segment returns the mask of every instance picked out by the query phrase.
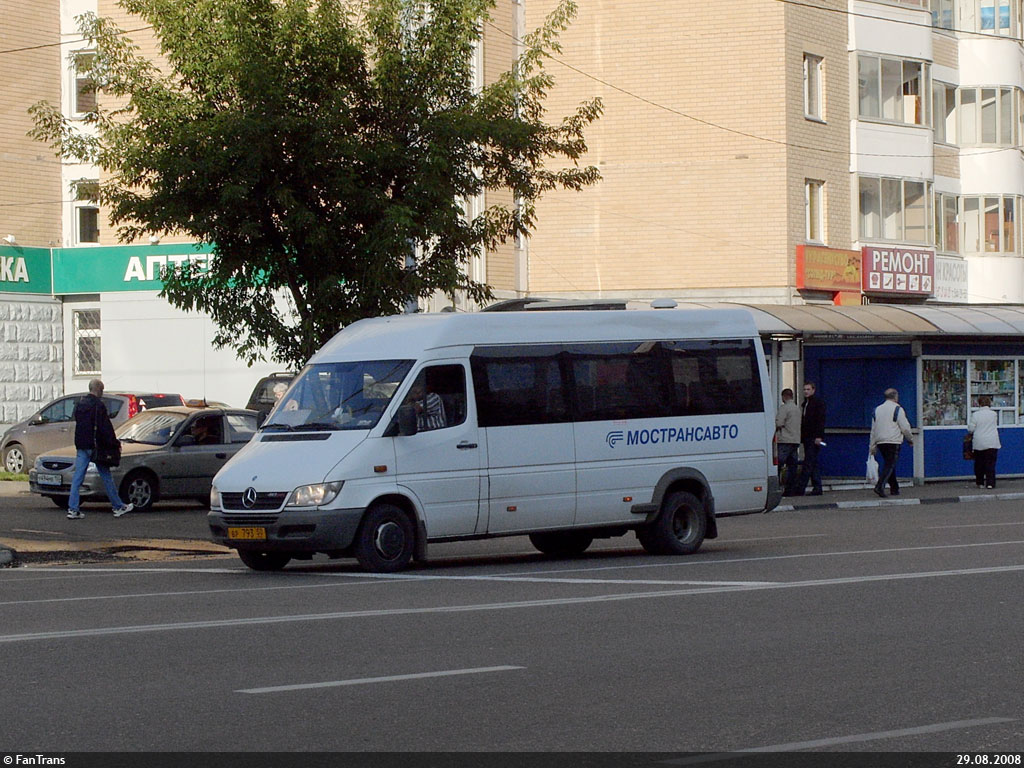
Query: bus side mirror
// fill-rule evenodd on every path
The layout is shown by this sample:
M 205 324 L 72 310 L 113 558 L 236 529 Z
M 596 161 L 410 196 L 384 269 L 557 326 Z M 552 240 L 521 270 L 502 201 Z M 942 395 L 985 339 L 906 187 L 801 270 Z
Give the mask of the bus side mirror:
M 411 405 L 403 405 L 398 410 L 397 418 L 398 424 L 398 433 L 402 436 L 411 436 L 417 434 L 418 430 L 415 408 Z

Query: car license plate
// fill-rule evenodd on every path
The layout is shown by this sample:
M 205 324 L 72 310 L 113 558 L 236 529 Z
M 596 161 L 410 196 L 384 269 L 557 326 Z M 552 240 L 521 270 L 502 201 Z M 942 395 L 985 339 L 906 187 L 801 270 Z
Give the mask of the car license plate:
M 267 537 L 265 527 L 228 527 L 228 538 L 240 540 L 265 540 Z
M 37 473 L 36 480 L 39 485 L 60 486 L 62 483 L 62 477 L 58 474 L 53 474 Z

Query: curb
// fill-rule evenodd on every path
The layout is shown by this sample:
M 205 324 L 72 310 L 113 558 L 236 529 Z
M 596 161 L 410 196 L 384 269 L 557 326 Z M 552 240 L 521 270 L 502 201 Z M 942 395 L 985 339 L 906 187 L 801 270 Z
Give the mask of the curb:
M 1024 492 L 1014 492 L 1010 493 L 960 495 L 947 497 L 921 498 L 864 500 L 860 501 L 846 501 L 812 504 L 781 504 L 773 509 L 772 512 L 786 512 L 810 510 L 854 509 L 943 504 L 979 502 L 993 500 L 1019 500 L 1024 499 Z

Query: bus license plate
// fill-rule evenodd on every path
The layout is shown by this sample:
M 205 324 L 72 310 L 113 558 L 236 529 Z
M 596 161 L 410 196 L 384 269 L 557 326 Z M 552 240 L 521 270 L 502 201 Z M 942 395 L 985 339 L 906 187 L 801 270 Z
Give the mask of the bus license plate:
M 57 474 L 52 474 L 38 473 L 36 476 L 36 481 L 38 485 L 60 486 L 62 483 L 61 475 Z
M 239 540 L 265 540 L 267 537 L 265 527 L 228 527 L 228 538 Z

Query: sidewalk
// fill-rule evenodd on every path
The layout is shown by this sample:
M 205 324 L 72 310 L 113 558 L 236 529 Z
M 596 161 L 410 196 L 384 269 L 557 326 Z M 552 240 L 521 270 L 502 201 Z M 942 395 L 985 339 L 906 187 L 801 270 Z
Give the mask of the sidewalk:
M 966 503 L 996 500 L 1011 500 L 1024 499 L 1024 483 L 1021 479 L 999 480 L 997 488 L 989 490 L 977 488 L 973 480 L 962 479 L 951 481 L 934 482 L 916 487 L 909 483 L 901 484 L 899 496 L 888 496 L 884 499 L 877 496 L 869 483 L 847 482 L 823 483 L 823 494 L 819 496 L 784 497 L 772 513 L 832 509 L 847 509 L 889 507 L 930 504 Z
M 123 530 L 119 533 L 97 531 L 91 526 L 86 530 L 72 534 L 58 529 L 60 524 L 47 526 L 55 530 L 9 530 L 6 524 L 0 534 L 0 568 L 16 565 L 20 561 L 25 564 L 81 562 L 108 562 L 126 559 L 143 560 L 188 559 L 228 554 L 232 551 L 209 540 L 150 534 L 144 526 L 134 525 L 132 519 L 121 519 L 115 528 Z M 0 498 L 32 497 L 28 482 L 0 481 Z M 55 509 L 47 511 L 59 516 L 62 524 L 64 515 Z M 98 514 L 98 518 L 104 522 L 111 516 Z
M 28 482 L 22 481 L 0 481 L 0 496 L 15 496 L 23 494 L 30 494 Z

